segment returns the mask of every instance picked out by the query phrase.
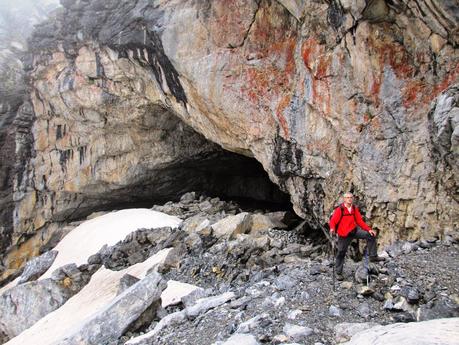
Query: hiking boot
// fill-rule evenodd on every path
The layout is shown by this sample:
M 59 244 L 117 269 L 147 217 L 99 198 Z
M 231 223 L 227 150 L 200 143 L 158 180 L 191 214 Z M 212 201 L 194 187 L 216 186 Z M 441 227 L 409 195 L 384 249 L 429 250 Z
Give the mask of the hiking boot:
M 384 257 L 376 256 L 372 257 L 371 258 L 370 256 L 369 261 L 373 263 L 376 262 L 382 262 L 386 260 Z
M 337 273 L 336 275 L 336 279 L 339 281 L 343 281 L 344 280 L 344 276 L 340 273 Z

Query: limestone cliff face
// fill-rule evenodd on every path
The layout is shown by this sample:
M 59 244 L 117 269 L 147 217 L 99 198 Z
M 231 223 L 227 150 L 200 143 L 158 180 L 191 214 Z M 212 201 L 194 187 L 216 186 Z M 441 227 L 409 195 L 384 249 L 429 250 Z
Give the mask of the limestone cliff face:
M 30 159 L 30 150 L 33 139 L 30 134 L 30 130 L 33 120 L 33 109 L 23 102 L 27 97 L 24 66 L 22 59 L 24 53 L 27 49 L 27 38 L 30 34 L 35 24 L 46 19 L 48 15 L 57 5 L 57 0 L 26 0 L 18 2 L 6 0 L 0 3 L 0 135 L 0 253 L 4 253 L 11 243 L 14 205 L 13 196 L 13 181 L 18 172 L 23 170 L 22 166 Z
M 33 153 L 16 179 L 13 243 L 53 222 L 72 218 L 102 204 L 108 205 L 128 200 L 131 193 L 169 195 L 164 186 L 177 166 L 189 166 L 191 171 L 209 156 L 222 154 L 220 148 L 254 158 L 261 163 L 271 179 L 290 195 L 296 212 L 313 224 L 324 223 L 342 191 L 353 190 L 373 227 L 381 230 L 384 239 L 428 237 L 458 230 L 458 209 L 459 101 L 458 90 L 459 54 L 458 11 L 455 1 L 368 0 L 292 1 L 247 0 L 205 1 L 105 1 L 61 0 L 64 8 L 56 20 L 38 27 L 31 41 L 33 61 L 30 67 L 31 103 L 36 119 L 32 126 Z

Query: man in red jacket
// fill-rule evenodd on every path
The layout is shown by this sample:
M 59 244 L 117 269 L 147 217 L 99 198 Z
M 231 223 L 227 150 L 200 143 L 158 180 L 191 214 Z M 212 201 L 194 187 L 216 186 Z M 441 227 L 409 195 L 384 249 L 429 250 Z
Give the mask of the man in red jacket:
M 369 260 L 372 262 L 382 261 L 384 259 L 377 256 L 377 252 L 376 233 L 363 220 L 358 208 L 353 203 L 353 195 L 350 193 L 344 193 L 344 203 L 335 209 L 329 223 L 330 231 L 332 234 L 337 233 L 338 237 L 337 246 L 336 266 L 337 280 L 343 280 L 343 275 L 342 275 L 345 256 L 350 243 L 354 238 L 367 240 L 367 245 Z

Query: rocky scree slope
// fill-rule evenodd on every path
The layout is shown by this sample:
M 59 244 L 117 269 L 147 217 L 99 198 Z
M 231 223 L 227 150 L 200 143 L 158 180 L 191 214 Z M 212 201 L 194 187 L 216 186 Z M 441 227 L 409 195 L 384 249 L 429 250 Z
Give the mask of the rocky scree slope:
M 34 286 L 56 281 L 78 294 L 100 266 L 120 272 L 141 263 L 166 249 L 171 248 L 164 260 L 155 269 L 164 281 L 188 283 L 184 293 L 178 293 L 169 305 L 162 307 L 156 302 L 146 302 L 136 315 L 128 307 L 88 316 L 89 324 L 94 324 L 102 331 L 82 329 L 70 336 L 64 328 L 67 344 L 78 338 L 81 344 L 230 344 L 236 338 L 243 344 L 320 344 L 334 344 L 346 341 L 359 331 L 396 322 L 411 322 L 442 319 L 449 331 L 443 334 L 445 343 L 458 335 L 459 299 L 458 278 L 455 272 L 459 259 L 458 238 L 450 237 L 435 241 L 399 242 L 385 248 L 386 263 L 370 264 L 369 285 L 361 261 L 354 262 L 348 257 L 345 269 L 345 282 L 335 282 L 335 291 L 332 285 L 332 264 L 328 245 L 323 238 L 308 238 L 301 226 L 287 228 L 281 223 L 288 220 L 285 212 L 266 213 L 261 210 L 243 213 L 235 202 L 227 202 L 190 193 L 184 195 L 179 203 L 169 203 L 152 209 L 180 217 L 183 221 L 178 228 L 139 229 L 115 245 L 103 248 L 88 259 L 88 263 L 78 267 L 70 265 L 57 269 L 50 280 L 34 282 L 29 270 L 23 273 L 22 284 L 2 292 L 0 307 L 3 315 L 9 315 L 2 323 L 2 332 L 6 331 L 5 325 L 20 317 L 16 310 L 28 310 L 27 315 L 36 308 L 15 308 L 4 296 L 13 296 L 18 289 L 29 290 L 29 295 L 20 302 L 32 306 L 37 298 Z M 142 280 L 128 274 L 119 274 L 119 302 Z M 11 345 L 27 341 L 27 335 L 17 335 L 9 328 Z M 54 256 L 51 252 L 40 259 L 47 270 Z M 407 341 L 412 333 L 409 327 L 398 336 Z M 41 318 L 56 308 L 59 312 L 59 305 L 51 305 L 47 311 L 40 310 Z M 62 296 L 64 307 L 69 295 L 53 290 L 54 296 Z M 165 288 L 165 283 L 151 288 L 155 295 Z M 122 326 L 108 332 L 107 327 L 114 324 Z

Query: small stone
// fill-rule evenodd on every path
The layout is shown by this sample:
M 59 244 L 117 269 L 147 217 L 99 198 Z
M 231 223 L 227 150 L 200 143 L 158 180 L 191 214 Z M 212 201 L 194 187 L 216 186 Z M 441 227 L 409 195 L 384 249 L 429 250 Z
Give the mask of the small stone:
M 412 322 L 416 321 L 415 317 L 409 312 L 402 312 L 404 313 L 399 313 L 392 316 L 392 319 L 396 322 L 400 322 L 405 323 Z
M 356 282 L 361 283 L 367 283 L 367 279 L 369 276 L 368 269 L 363 266 L 359 266 L 356 270 L 354 275 Z
M 426 240 L 422 240 L 419 242 L 419 246 L 424 249 L 429 249 L 435 246 L 435 244 L 427 241 Z
M 404 254 L 408 254 L 417 249 L 417 245 L 414 243 L 409 242 L 405 242 L 402 246 L 402 250 Z
M 333 317 L 341 317 L 341 309 L 333 305 L 332 304 L 329 308 L 329 315 Z
M 313 265 L 309 270 L 309 274 L 315 276 L 313 275 L 317 275 L 321 274 L 321 266 L 319 265 Z
M 387 299 L 384 304 L 383 308 L 387 310 L 393 310 L 394 308 L 393 300 L 391 299 Z
M 431 33 L 433 34 L 430 37 L 430 44 L 432 48 L 432 50 L 435 54 L 439 54 L 439 53 L 444 46 L 447 42 L 444 38 L 439 35 L 435 33 Z
M 273 343 L 275 344 L 286 343 L 289 339 L 286 335 L 282 334 L 278 334 L 280 335 L 276 335 L 273 339 Z M 238 345 L 240 345 L 239 343 Z
M 370 317 L 371 313 L 369 304 L 365 302 L 366 303 L 362 303 L 357 309 L 357 313 L 363 318 L 366 319 Z
M 186 203 L 190 203 L 196 200 L 196 193 L 194 192 L 189 192 L 184 194 L 183 194 L 181 198 L 180 197 L 180 202 L 186 204 Z
M 283 332 L 290 338 L 296 341 L 304 340 L 314 332 L 311 328 L 307 327 L 290 324 L 287 323 L 283 328 Z
M 294 310 L 293 310 L 288 313 L 287 318 L 292 320 L 296 319 L 297 316 L 303 313 L 302 312 L 302 311 L 298 309 Z
M 353 282 L 347 281 L 345 281 L 341 283 L 340 286 L 345 289 L 351 289 L 353 286 Z
M 376 300 L 382 302 L 386 299 L 384 297 L 381 293 L 377 291 L 373 293 L 372 297 Z
M 266 314 L 258 315 L 244 322 L 239 325 L 236 332 L 239 333 L 249 333 L 249 332 L 258 328 L 262 319 L 268 319 L 269 315 L 265 313 Z
M 408 292 L 407 297 L 408 303 L 413 304 L 418 303 L 420 298 L 418 290 L 415 288 L 411 288 Z
M 363 296 L 368 296 L 374 293 L 374 289 L 371 288 L 371 287 L 364 285 L 359 287 L 358 286 L 357 292 Z
M 399 296 L 394 301 L 394 303 L 393 310 L 406 311 L 413 312 L 414 310 L 412 306 L 407 302 L 406 298 Z
M 274 305 L 275 307 L 279 307 L 285 304 L 286 301 L 285 296 L 284 298 L 283 296 L 279 298 L 274 301 Z

